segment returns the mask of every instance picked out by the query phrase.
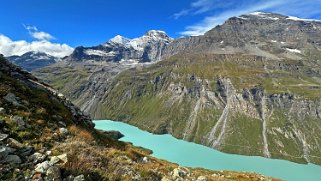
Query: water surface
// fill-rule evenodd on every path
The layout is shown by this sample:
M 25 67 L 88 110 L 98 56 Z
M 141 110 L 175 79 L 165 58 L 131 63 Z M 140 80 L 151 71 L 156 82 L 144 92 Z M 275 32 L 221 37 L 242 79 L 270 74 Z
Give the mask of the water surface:
M 162 159 L 170 161 L 186 167 L 199 167 L 214 170 L 226 170 L 237 171 L 256 172 L 268 176 L 284 179 L 291 181 L 321 181 L 321 167 L 313 164 L 304 165 L 282 160 L 270 159 L 254 156 L 248 156 L 228 154 L 197 144 L 176 139 L 170 135 L 157 135 L 141 130 L 138 128 L 125 123 L 106 120 L 99 121 L 95 121 L 96 127 L 97 129 L 108 130 L 115 130 L 120 132 L 126 136 L 119 140 L 131 142 L 136 146 L 141 146 L 153 150 L 153 156 Z

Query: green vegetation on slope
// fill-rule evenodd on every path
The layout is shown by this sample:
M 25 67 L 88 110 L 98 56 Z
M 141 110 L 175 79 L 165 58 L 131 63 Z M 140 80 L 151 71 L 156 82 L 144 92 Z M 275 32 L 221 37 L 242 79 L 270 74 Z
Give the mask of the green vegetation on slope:
M 287 59 L 281 60 L 275 60 L 252 55 L 236 54 L 225 55 L 209 54 L 190 54 L 186 53 L 176 55 L 166 60 L 147 66 L 138 66 L 121 72 L 112 79 L 101 74 L 95 85 L 100 84 L 99 80 L 104 81 L 108 79 L 108 83 L 97 86 L 90 87 L 90 82 L 80 85 L 79 90 L 68 87 L 72 92 L 61 89 L 64 94 L 73 96 L 74 91 L 79 98 L 73 101 L 81 106 L 91 101 L 97 92 L 88 90 L 100 90 L 98 99 L 94 106 L 94 112 L 90 112 L 95 119 L 108 119 L 124 121 L 155 133 L 169 133 L 176 137 L 213 147 L 222 151 L 250 155 L 264 155 L 263 148 L 267 145 L 272 158 L 282 158 L 302 163 L 311 162 L 320 164 L 319 156 L 321 152 L 317 145 L 320 143 L 321 137 L 314 138 L 309 129 L 311 128 L 316 132 L 321 130 L 317 115 L 321 89 L 320 85 L 321 76 L 316 72 L 317 67 L 312 67 L 313 62 Z M 276 131 L 282 129 L 305 138 L 308 145 L 303 146 L 305 140 L 301 138 L 289 137 Z M 228 106 L 230 111 L 227 116 L 222 115 L 227 104 L 227 96 L 234 101 Z M 56 80 L 65 77 L 63 68 L 54 75 Z M 263 115 L 266 120 L 266 132 L 263 131 Z M 267 143 L 264 143 L 263 134 L 267 137 Z M 212 143 L 220 137 L 219 144 Z M 308 105 L 317 111 L 308 109 Z M 266 108 L 262 109 L 263 103 Z M 82 91 L 84 87 L 87 91 Z M 226 127 L 222 126 L 226 123 Z

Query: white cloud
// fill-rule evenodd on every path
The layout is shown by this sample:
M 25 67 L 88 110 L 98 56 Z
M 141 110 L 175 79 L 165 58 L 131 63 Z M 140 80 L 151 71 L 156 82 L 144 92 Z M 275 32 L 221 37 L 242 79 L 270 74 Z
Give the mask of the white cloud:
M 189 14 L 190 10 L 191 9 L 185 9 L 181 10 L 181 11 L 176 13 L 173 15 L 174 19 L 177 19 L 183 16 L 185 16 Z
M 174 19 L 177 19 L 184 16 L 191 15 L 197 15 L 205 13 L 217 8 L 223 8 L 231 6 L 231 5 L 235 4 L 235 0 L 223 0 L 225 1 L 219 0 L 196 0 L 191 3 L 189 8 L 181 10 L 173 15 Z
M 50 34 L 42 31 L 39 31 L 37 27 L 36 26 L 24 25 L 22 26 L 24 26 L 27 31 L 28 29 L 29 34 L 34 38 L 38 40 L 44 40 L 46 41 L 53 40 L 56 38 L 54 37 Z
M 36 26 L 26 25 L 23 24 L 23 25 L 25 28 L 26 29 L 29 31 L 38 31 L 37 27 Z
M 191 5 L 192 8 L 196 10 L 195 11 L 193 14 L 199 14 L 204 13 L 212 9 L 215 3 L 215 0 L 198 0 L 194 2 Z
M 46 40 L 36 41 L 28 42 L 24 40 L 14 41 L 12 40 L 8 37 L 4 35 L 0 34 L 0 53 L 4 55 L 4 56 L 21 55 L 27 52 L 32 51 L 40 52 L 44 52 L 53 56 L 59 57 L 63 57 L 71 54 L 73 50 L 74 49 L 66 44 L 63 44 L 53 43 Z
M 41 40 L 50 40 L 54 39 L 54 37 L 48 33 L 44 32 L 34 32 L 30 34 L 36 39 Z
M 267 11 L 281 13 L 281 14 L 299 16 L 299 17 L 308 18 L 317 14 L 320 13 L 319 7 L 321 6 L 321 0 L 304 0 L 306 1 L 298 0 L 271 0 L 267 1 L 265 0 L 253 1 L 249 0 L 243 1 L 238 1 L 238 5 L 232 5 L 229 0 L 227 0 L 225 5 L 221 4 L 216 0 L 211 1 L 213 2 L 217 2 L 214 7 L 207 3 L 211 0 L 198 0 L 190 5 L 195 9 L 190 9 L 188 13 L 183 14 L 180 16 L 178 18 L 189 13 L 192 14 L 207 12 L 219 9 L 221 9 L 220 13 L 212 16 L 208 16 L 199 22 L 189 26 L 187 26 L 183 32 L 180 32 L 181 35 L 190 36 L 196 36 L 201 35 L 218 25 L 223 24 L 229 17 L 237 16 L 251 12 L 258 11 Z
M 37 27 L 28 25 L 23 25 L 24 27 L 32 37 L 36 39 L 35 41 L 29 42 L 22 40 L 15 41 L 4 35 L 0 34 L 0 53 L 4 55 L 4 56 L 21 55 L 28 52 L 32 51 L 39 52 L 43 52 L 56 57 L 62 57 L 70 55 L 73 51 L 74 49 L 68 45 L 66 44 L 62 44 L 50 42 L 50 40 L 56 39 L 50 34 L 42 31 L 39 31 Z

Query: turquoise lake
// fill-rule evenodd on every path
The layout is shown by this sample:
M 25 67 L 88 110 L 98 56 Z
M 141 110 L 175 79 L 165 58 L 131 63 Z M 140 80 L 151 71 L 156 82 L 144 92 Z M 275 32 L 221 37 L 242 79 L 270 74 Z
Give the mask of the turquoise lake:
M 268 176 L 284 179 L 290 181 L 321 181 L 321 167 L 313 164 L 304 165 L 282 160 L 270 159 L 254 156 L 247 156 L 228 154 L 200 145 L 176 139 L 170 135 L 157 135 L 141 130 L 138 128 L 125 123 L 106 120 L 102 120 L 100 121 L 95 121 L 96 129 L 121 131 L 120 132 L 126 136 L 119 140 L 133 143 L 135 146 L 139 146 L 153 150 L 153 156 L 162 159 L 179 164 L 179 165 L 189 167 L 199 167 L 214 170 L 226 170 L 237 171 L 256 172 Z

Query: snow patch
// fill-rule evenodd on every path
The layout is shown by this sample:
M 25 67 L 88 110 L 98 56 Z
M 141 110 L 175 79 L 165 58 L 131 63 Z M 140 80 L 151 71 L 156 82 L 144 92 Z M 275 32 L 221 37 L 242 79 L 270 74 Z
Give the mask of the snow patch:
M 89 50 L 85 50 L 85 54 L 89 55 L 100 56 L 114 56 L 115 54 L 116 53 L 112 51 L 110 52 L 106 52 L 99 50 L 87 49 Z
M 125 60 L 126 59 L 121 59 L 121 61 L 119 61 L 119 63 L 124 64 L 138 64 L 139 62 L 139 61 L 135 59 L 131 59 Z
M 145 33 L 147 34 L 144 35 L 148 36 L 161 37 L 159 36 L 163 37 L 166 37 L 167 36 L 165 32 L 160 30 L 151 30 Z
M 297 49 L 294 49 L 286 48 L 286 50 L 293 53 L 297 53 L 301 54 L 301 51 Z
M 321 22 L 321 20 L 311 19 L 304 19 L 292 16 L 289 16 L 285 19 L 289 20 L 298 21 L 310 21 Z
M 270 16 L 272 15 L 270 13 L 258 12 L 253 12 L 248 15 L 256 16 L 260 17 L 262 19 L 277 20 L 279 20 L 279 18 L 277 17 Z
M 243 20 L 246 20 L 249 19 L 241 16 L 236 17 Z

